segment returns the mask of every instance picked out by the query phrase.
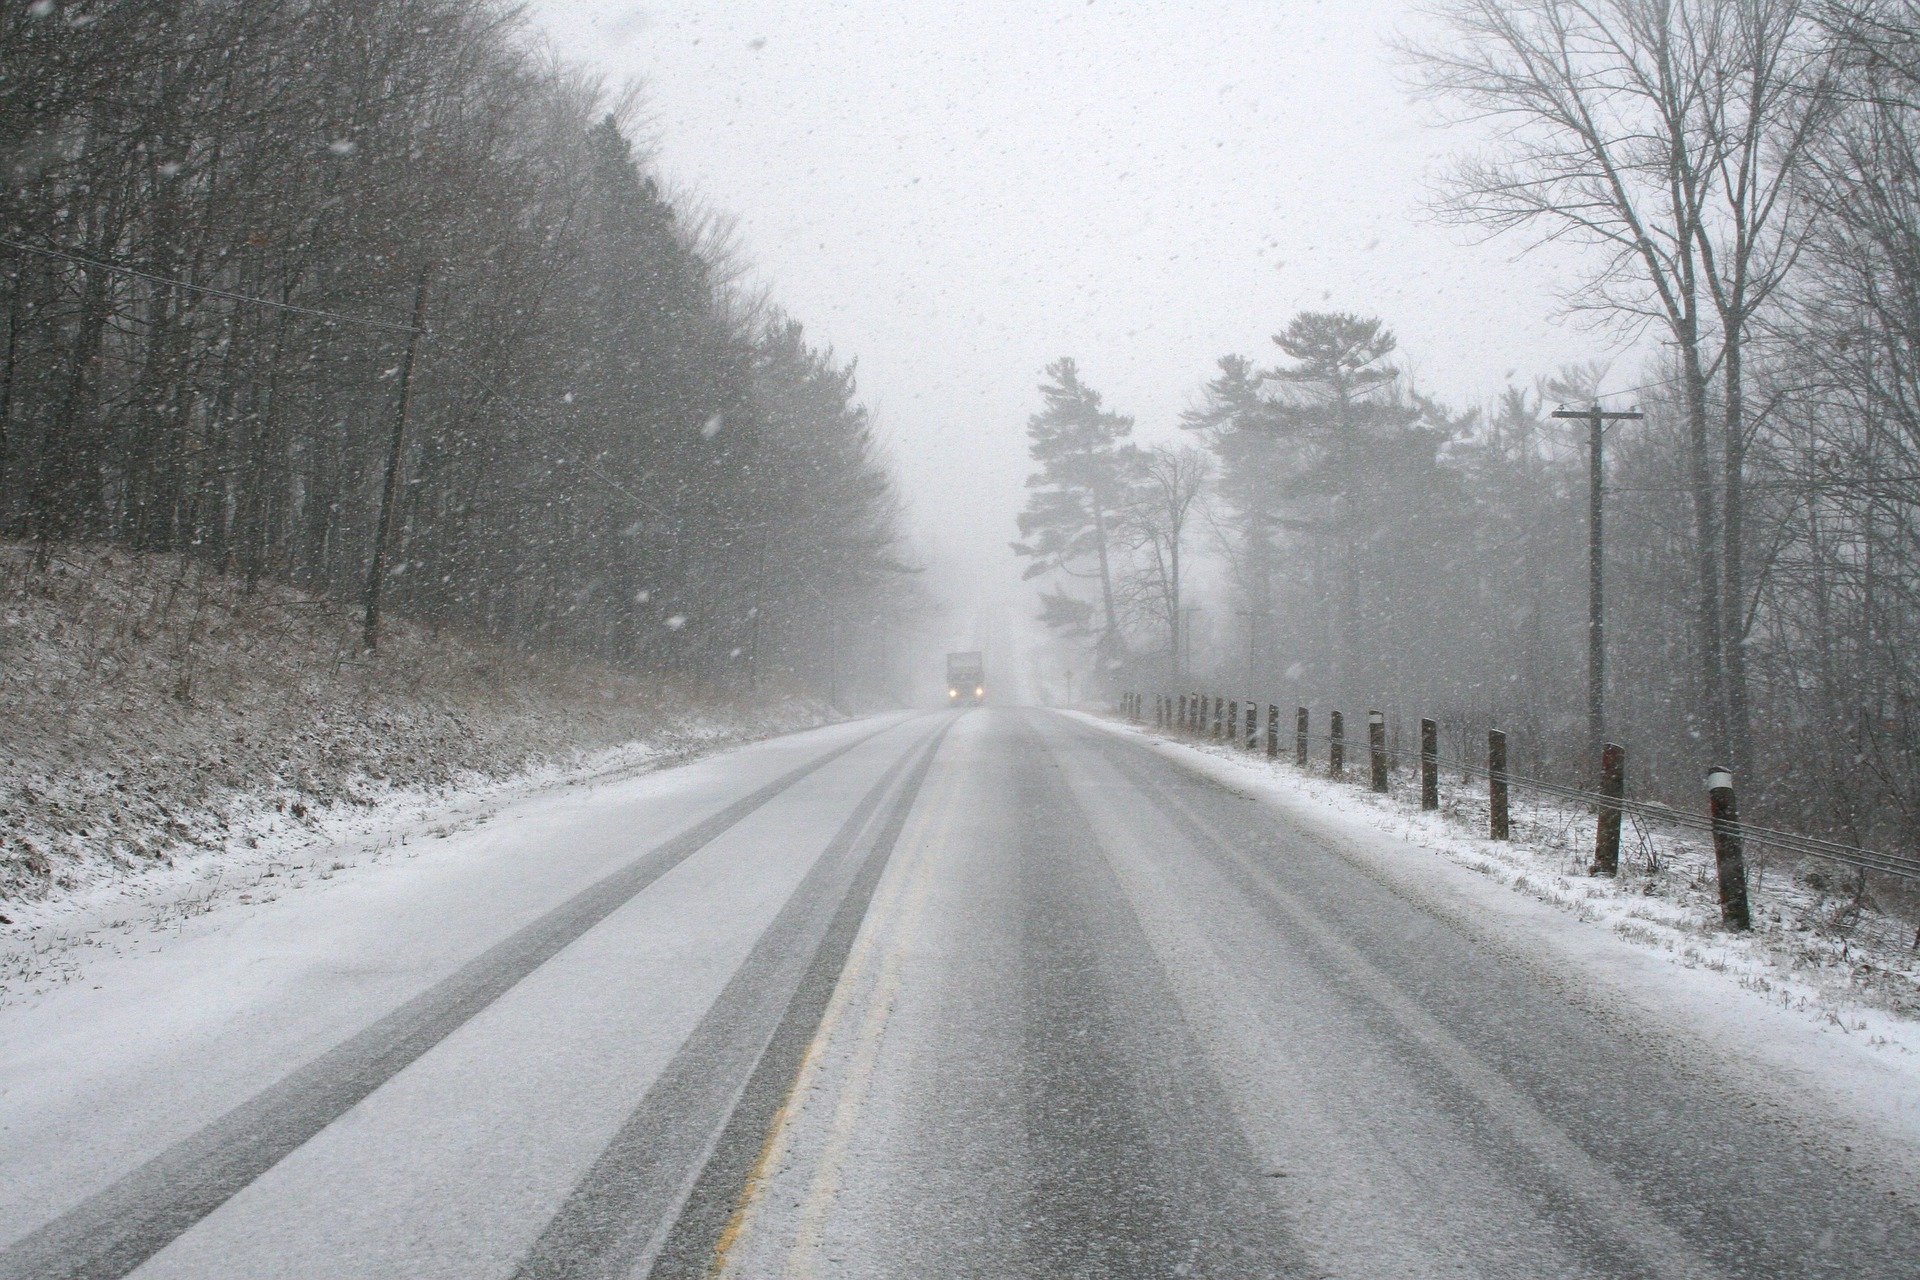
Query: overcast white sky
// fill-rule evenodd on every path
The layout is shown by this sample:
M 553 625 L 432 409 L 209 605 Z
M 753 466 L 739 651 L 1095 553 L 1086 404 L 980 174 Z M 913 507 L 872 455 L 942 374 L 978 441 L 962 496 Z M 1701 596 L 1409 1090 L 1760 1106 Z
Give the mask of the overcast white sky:
M 859 0 L 836 4 L 775 0 L 536 0 L 534 13 L 566 55 L 645 86 L 661 170 L 738 219 L 742 245 L 778 300 L 843 355 L 858 356 L 862 388 L 899 463 L 918 535 L 944 559 L 1001 562 L 1026 471 L 1023 428 L 1044 363 L 1067 353 L 1148 438 L 1173 434 L 1179 412 L 1226 352 L 1273 358 L 1270 336 L 1301 308 L 1354 310 L 1386 319 L 1422 385 L 1457 404 L 1475 403 L 1568 361 L 1607 357 L 1602 338 L 1552 318 L 1563 258 L 1506 241 L 1483 245 L 1422 215 L 1427 184 L 1467 136 L 1435 126 L 1431 108 L 1410 100 L 1386 39 L 1415 20 L 1398 0 L 1215 0 L 1185 4 L 1071 0 Z

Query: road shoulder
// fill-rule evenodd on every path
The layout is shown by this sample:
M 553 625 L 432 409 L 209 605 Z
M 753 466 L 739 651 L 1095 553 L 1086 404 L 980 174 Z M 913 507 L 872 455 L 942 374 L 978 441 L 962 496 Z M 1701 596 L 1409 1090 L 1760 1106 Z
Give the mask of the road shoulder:
M 1712 1066 L 1792 1133 L 1835 1163 L 1859 1172 L 1898 1196 L 1910 1210 L 1920 1201 L 1920 1056 L 1916 1028 L 1886 1016 L 1878 1034 L 1866 1034 L 1808 1008 L 1788 1007 L 1744 984 L 1737 966 L 1685 965 L 1668 953 L 1635 943 L 1599 921 L 1585 920 L 1521 886 L 1498 882 L 1456 857 L 1460 841 L 1427 839 L 1412 815 L 1336 803 L 1304 784 L 1290 765 L 1228 755 L 1086 713 L 1064 713 L 1091 730 L 1122 737 L 1273 811 L 1286 821 L 1311 833 L 1368 875 L 1493 951 L 1539 971 L 1542 978 L 1670 1042 L 1675 1051 Z

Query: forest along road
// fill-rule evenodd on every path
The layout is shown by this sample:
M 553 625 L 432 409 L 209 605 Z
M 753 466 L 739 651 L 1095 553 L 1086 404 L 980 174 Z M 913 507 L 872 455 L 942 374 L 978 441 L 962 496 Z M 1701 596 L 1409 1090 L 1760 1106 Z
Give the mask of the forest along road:
M 1187 769 L 1148 742 L 1049 711 L 991 709 L 885 717 L 778 739 L 663 773 L 529 802 L 415 860 L 370 868 L 91 967 L 87 978 L 0 1014 L 0 1277 L 1207 1276 L 1913 1276 L 1920 1267 L 1920 1224 L 1877 1178 L 1832 1159 L 1804 1126 L 1713 1071 L 1714 1054 L 1447 920 L 1331 836 Z

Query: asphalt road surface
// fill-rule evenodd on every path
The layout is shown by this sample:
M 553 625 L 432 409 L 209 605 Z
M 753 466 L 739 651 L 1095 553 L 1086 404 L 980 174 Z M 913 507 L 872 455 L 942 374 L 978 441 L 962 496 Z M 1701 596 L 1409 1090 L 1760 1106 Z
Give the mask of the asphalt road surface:
M 98 964 L 89 980 L 0 1017 L 0 1277 L 1163 1277 L 1910 1277 L 1920 1274 L 1920 1229 L 1907 1198 L 1767 1093 L 1728 1074 L 1712 1047 L 1645 1020 L 1387 875 L 1338 838 L 1191 770 L 1148 743 L 1041 710 L 990 709 L 875 719 L 764 743 L 676 770 L 532 801 L 413 860 L 367 868 Z

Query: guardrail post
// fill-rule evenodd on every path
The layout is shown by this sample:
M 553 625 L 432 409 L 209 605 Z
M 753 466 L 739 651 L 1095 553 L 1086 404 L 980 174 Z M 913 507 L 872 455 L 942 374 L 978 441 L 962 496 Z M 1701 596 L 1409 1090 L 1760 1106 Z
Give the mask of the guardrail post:
M 1258 711 L 1259 705 L 1256 701 L 1250 700 L 1247 705 L 1247 717 L 1245 725 L 1245 748 L 1250 752 L 1258 751 Z
M 1389 790 L 1388 766 L 1384 714 L 1378 710 L 1368 710 L 1368 721 L 1371 790 L 1383 793 Z
M 1604 743 L 1601 755 L 1599 794 L 1606 799 L 1598 806 L 1594 865 L 1591 874 L 1613 876 L 1618 873 L 1622 815 L 1621 801 L 1624 795 L 1624 748 L 1614 743 Z
M 1421 806 L 1423 810 L 1436 810 L 1438 806 L 1438 747 L 1437 722 L 1429 718 L 1422 718 L 1420 755 L 1421 767 Z
M 1279 747 L 1278 726 L 1278 709 L 1277 704 L 1268 704 L 1267 718 L 1266 753 L 1270 759 L 1277 757 Z
M 1731 771 L 1724 766 L 1715 765 L 1706 780 L 1709 795 L 1723 923 L 1730 929 L 1745 930 L 1751 927 L 1743 847 L 1738 828 L 1736 801 Z
M 1238 737 L 1239 704 L 1238 700 L 1229 701 L 1226 723 L 1225 740 L 1229 746 L 1234 745 Z
M 1295 751 L 1295 763 L 1298 768 L 1305 769 L 1308 765 L 1310 733 L 1310 710 L 1303 705 L 1296 708 Z
M 1330 712 L 1330 728 L 1329 767 L 1330 775 L 1336 778 L 1342 776 L 1344 769 L 1344 735 L 1343 714 L 1338 711 Z
M 1211 729 L 1211 737 L 1217 741 L 1222 735 L 1224 711 L 1224 699 L 1216 695 L 1213 699 L 1213 711 Z
M 1491 839 L 1506 840 L 1510 835 L 1510 826 L 1507 761 L 1507 739 L 1503 731 L 1489 729 L 1488 746 L 1489 801 L 1490 807 L 1489 832 Z

